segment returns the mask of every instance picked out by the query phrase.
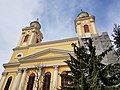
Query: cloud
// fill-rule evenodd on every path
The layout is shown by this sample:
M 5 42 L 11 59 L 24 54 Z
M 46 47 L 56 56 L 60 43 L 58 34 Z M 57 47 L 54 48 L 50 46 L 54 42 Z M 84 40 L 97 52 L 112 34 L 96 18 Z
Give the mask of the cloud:
M 0 55 L 0 68 L 2 68 L 2 64 L 9 61 L 9 59 L 12 53 L 12 48 L 16 47 L 17 44 L 19 40 L 21 34 L 21 30 L 23 27 L 28 26 L 30 22 L 36 20 L 36 18 L 39 18 L 40 23 L 42 27 L 41 30 L 43 34 L 44 38 L 44 41 L 48 41 L 66 38 L 73 37 L 77 36 L 76 31 L 75 33 L 74 21 L 77 16 L 81 11 L 82 8 L 84 12 L 85 11 L 86 11 L 93 15 L 95 15 L 97 19 L 96 22 L 98 23 L 97 27 L 102 31 L 107 30 L 111 32 L 112 27 L 115 22 L 113 21 L 116 21 L 116 23 L 120 23 L 119 21 L 119 17 L 120 13 L 118 10 L 118 8 L 120 8 L 118 1 L 110 4 L 110 6 L 108 2 L 106 7 L 103 0 L 103 2 L 99 0 L 11 0 L 13 1 L 5 0 L 1 0 L 0 3 L 0 12 L 1 10 L 0 19 L 0 48 L 1 46 Z
M 107 32 L 108 32 L 111 39 L 114 38 L 110 35 L 114 32 L 113 31 L 114 24 L 120 24 L 120 9 L 119 11 L 120 5 L 119 6 L 120 2 L 120 1 L 116 1 L 118 2 L 111 2 L 109 6 L 108 7 L 107 13 L 106 16 L 106 20 L 105 24 L 106 22 L 106 27 L 105 27 Z
M 82 8 L 86 11 L 86 10 L 90 12 L 93 12 L 96 5 L 95 6 L 95 1 L 85 0 L 87 1 L 79 0 L 58 0 L 60 1 L 56 0 L 40 0 L 39 5 L 40 3 L 39 8 L 41 9 L 41 8 L 45 10 L 39 10 L 38 9 L 38 14 L 40 19 L 39 19 L 41 23 L 42 27 L 41 31 L 43 32 L 44 40 L 45 41 L 60 39 L 72 37 L 75 37 L 76 35 L 74 24 L 74 21 L 77 16 L 80 12 Z M 94 7 L 91 7 L 92 4 L 94 4 Z M 42 6 L 41 4 L 42 2 Z
M 0 19 L 0 48 L 1 46 L 0 53 L 0 67 L 2 72 L 3 70 L 2 64 L 5 63 L 7 63 L 9 60 L 12 53 L 12 49 L 14 46 L 15 48 L 17 44 L 21 34 L 21 28 L 24 26 L 28 26 L 28 25 L 31 21 L 35 19 L 34 17 L 34 13 L 35 13 L 37 9 L 38 11 L 38 4 L 39 6 L 38 1 L 40 0 L 11 0 L 13 1 L 5 0 L 1 0 L 0 3 L 0 12 L 1 10 Z M 1 77 L 1 73 L 0 71 L 0 75 Z

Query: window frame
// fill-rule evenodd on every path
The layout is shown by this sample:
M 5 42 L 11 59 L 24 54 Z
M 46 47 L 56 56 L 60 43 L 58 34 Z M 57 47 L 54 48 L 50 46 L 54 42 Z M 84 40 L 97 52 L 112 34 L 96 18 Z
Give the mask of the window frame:
M 85 33 L 89 33 L 90 32 L 89 27 L 86 23 L 84 26 L 84 31 Z
M 29 78 L 27 84 L 26 90 L 33 90 L 34 83 L 35 79 L 35 73 L 31 73 L 29 76 Z
M 50 90 L 51 77 L 51 73 L 49 72 L 47 72 L 46 71 L 44 80 L 43 85 L 43 89 L 41 90 Z
M 62 77 L 62 75 L 68 75 L 68 72 L 67 71 L 63 71 L 61 74 L 61 87 L 63 87 L 67 85 L 68 85 L 68 80 Z
M 12 83 L 13 77 L 11 76 L 10 75 L 7 79 L 6 83 L 4 87 L 4 90 L 9 90 L 10 87 Z M 8 87 L 7 83 L 8 85 L 8 83 L 9 78 L 11 78 L 11 80 Z
M 24 38 L 23 42 L 27 42 L 29 37 L 28 33 Z

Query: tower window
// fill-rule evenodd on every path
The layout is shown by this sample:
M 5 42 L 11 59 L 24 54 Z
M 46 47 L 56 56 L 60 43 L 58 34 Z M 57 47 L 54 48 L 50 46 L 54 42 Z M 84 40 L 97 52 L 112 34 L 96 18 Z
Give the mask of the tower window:
M 50 72 L 46 72 L 45 75 L 43 86 L 43 90 L 50 90 L 50 85 L 51 73 Z
M 27 85 L 27 89 L 25 90 L 33 90 L 33 87 L 35 78 L 35 74 L 33 72 L 29 77 L 29 79 Z
M 9 89 L 12 79 L 11 75 L 8 79 L 6 84 L 4 90 L 9 90 Z
M 68 80 L 64 78 L 66 77 L 63 77 L 69 74 L 65 71 L 64 70 L 61 74 L 61 87 L 63 87 L 67 85 L 68 84 Z
M 27 42 L 29 35 L 26 35 L 24 39 L 24 42 Z
M 89 26 L 88 25 L 84 25 L 84 31 L 85 33 L 89 32 Z
M 36 43 L 39 43 L 38 37 L 36 40 Z

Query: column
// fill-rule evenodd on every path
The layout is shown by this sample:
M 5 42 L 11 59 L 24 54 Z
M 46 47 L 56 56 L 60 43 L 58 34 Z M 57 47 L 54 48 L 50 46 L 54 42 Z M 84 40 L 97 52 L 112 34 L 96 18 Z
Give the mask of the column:
M 24 86 L 24 83 L 26 78 L 27 72 L 27 68 L 25 68 L 23 72 L 23 74 L 20 82 L 19 89 L 17 90 L 23 90 Z
M 32 42 L 32 38 L 33 39 L 34 32 L 32 32 L 29 43 L 29 46 Z
M 0 81 L 0 90 L 2 90 L 2 87 L 4 83 L 7 73 L 8 72 L 3 72 L 2 75 L 2 77 Z
M 36 85 L 36 90 L 39 90 L 40 88 L 40 82 L 42 71 L 42 66 L 38 66 L 38 75 Z
M 91 23 L 93 30 L 94 34 L 98 34 L 96 29 L 95 24 L 96 23 L 92 22 Z
M 18 88 L 19 83 L 22 72 L 22 70 L 20 69 L 18 69 L 18 72 L 16 77 L 15 78 L 12 88 L 12 90 L 17 90 Z
M 53 86 L 53 90 L 57 90 L 58 80 L 58 65 L 55 65 L 54 68 L 54 75 Z

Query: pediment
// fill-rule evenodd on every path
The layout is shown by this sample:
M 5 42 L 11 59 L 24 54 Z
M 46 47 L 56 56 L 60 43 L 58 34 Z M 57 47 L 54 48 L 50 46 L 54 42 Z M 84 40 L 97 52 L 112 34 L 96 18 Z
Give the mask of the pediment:
M 56 57 L 60 57 L 68 55 L 68 53 L 72 53 L 74 52 L 69 50 L 65 50 L 57 49 L 50 48 L 43 50 L 30 55 L 24 57 L 19 59 L 20 61 L 25 60 L 29 60 L 33 59 L 31 60 L 36 59 L 49 58 L 53 57 L 51 58 Z

